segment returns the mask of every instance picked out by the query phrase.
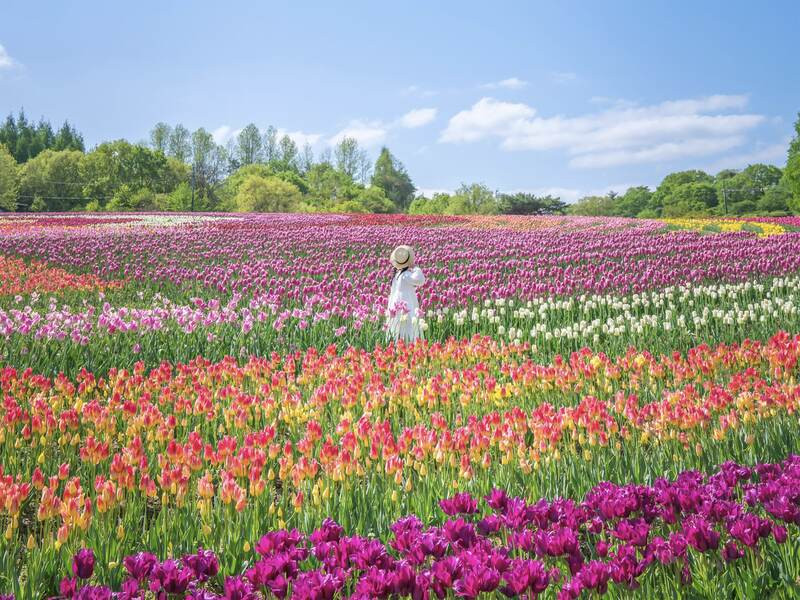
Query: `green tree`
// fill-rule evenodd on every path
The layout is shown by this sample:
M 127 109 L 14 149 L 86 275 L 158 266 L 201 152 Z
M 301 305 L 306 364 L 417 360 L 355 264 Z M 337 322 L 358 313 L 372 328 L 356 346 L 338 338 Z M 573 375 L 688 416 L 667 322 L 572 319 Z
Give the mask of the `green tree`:
M 786 167 L 785 167 L 782 181 L 792 194 L 792 198 L 789 204 L 790 209 L 796 214 L 800 214 L 800 113 L 798 113 L 798 118 L 794 125 L 795 131 L 795 135 L 791 142 L 788 150 Z
M 172 127 L 166 123 L 162 122 L 158 122 L 150 132 L 150 140 L 151 146 L 154 150 L 159 151 L 167 155 L 169 154 L 170 138 L 172 134 Z
M 0 143 L 0 211 L 9 211 L 14 212 L 17 208 L 17 199 L 19 191 L 19 168 L 15 159 L 4 145 Z
M 283 170 L 298 170 L 297 162 L 299 154 L 297 146 L 293 139 L 287 135 L 281 137 L 279 144 L 279 155 L 278 159 L 282 165 Z
M 451 195 L 447 193 L 437 192 L 430 199 L 423 196 L 419 196 L 413 200 L 408 210 L 409 214 L 445 214 L 452 199 Z
M 279 159 L 277 131 L 274 126 L 269 126 L 263 135 L 262 148 L 264 155 L 264 160 L 268 163 Z
M 304 175 L 307 174 L 314 165 L 314 154 L 312 146 L 309 143 L 305 143 L 301 154 L 298 159 L 298 166 L 300 173 Z
M 478 183 L 474 183 L 469 185 L 463 184 L 457 189 L 451 199 L 447 210 L 448 214 L 481 214 L 486 215 L 497 214 L 498 210 L 498 204 L 494 193 L 485 185 Z
M 635 217 L 648 208 L 652 198 L 653 192 L 646 186 L 635 186 L 628 189 L 623 195 L 616 198 L 615 201 L 616 205 L 615 214 L 627 217 Z
M 215 189 L 225 176 L 228 163 L 228 155 L 224 148 L 215 143 L 212 135 L 202 127 L 192 133 L 192 163 L 194 171 L 195 187 L 199 194 L 207 199 L 212 206 L 217 202 Z
M 367 154 L 360 148 L 356 139 L 351 137 L 345 137 L 334 147 L 334 156 L 337 169 L 355 181 L 358 177 L 363 182 L 369 170 L 369 160 Z
M 616 214 L 617 206 L 615 198 L 608 195 L 603 196 L 594 195 L 581 198 L 576 202 L 568 207 L 569 214 L 585 216 L 612 216 Z
M 290 212 L 298 208 L 302 197 L 297 187 L 277 177 L 262 177 L 258 175 L 250 175 L 242 183 L 236 196 L 235 202 L 238 212 Z
M 394 204 L 398 210 L 403 211 L 407 210 L 413 200 L 416 189 L 403 164 L 392 155 L 388 148 L 383 147 L 375 164 L 371 180 L 371 184 L 383 190 L 385 194 Z
M 396 205 L 386 195 L 383 189 L 373 185 L 358 192 L 354 200 L 365 208 L 367 213 L 392 213 L 396 211 Z
M 52 149 L 57 150 L 84 150 L 84 144 L 82 136 L 66 121 L 56 135 L 50 123 L 42 119 L 36 124 L 29 122 L 22 109 L 16 118 L 10 114 L 0 128 L 0 144 L 4 144 L 17 162 L 21 164 L 35 157 L 44 150 Z
M 662 206 L 662 215 L 666 217 L 700 216 L 709 214 L 710 209 L 717 205 L 717 192 L 714 184 L 708 181 L 698 181 L 689 183 L 684 183 L 676 186 L 664 198 Z
M 766 189 L 763 195 L 757 202 L 757 211 L 761 214 L 787 214 L 790 210 L 790 206 L 792 199 L 792 193 L 784 183 L 780 183 Z
M 691 183 L 713 183 L 715 179 L 703 171 L 697 170 L 688 170 L 668 174 L 662 181 L 656 189 L 651 198 L 648 208 L 652 209 L 657 215 L 661 215 L 665 204 L 676 204 L 675 200 L 668 198 L 679 186 Z
M 164 154 L 139 145 L 134 145 L 124 140 L 102 143 L 93 151 L 86 155 L 82 163 L 82 175 L 85 182 L 83 192 L 87 199 L 96 199 L 102 202 L 110 201 L 122 185 L 127 185 L 132 192 L 147 189 L 156 192 L 169 192 L 175 184 L 174 177 L 174 163 L 170 162 Z
M 177 124 L 172 130 L 169 136 L 168 145 L 168 150 L 167 155 L 182 162 L 187 162 L 191 159 L 192 153 L 191 135 L 187 128 L 181 124 Z
M 261 134 L 258 128 L 255 124 L 251 123 L 244 127 L 237 137 L 234 151 L 234 155 L 240 167 L 262 161 L 262 143 Z
M 499 208 L 499 212 L 503 214 L 524 215 L 542 215 L 565 214 L 567 208 L 567 204 L 561 201 L 560 198 L 549 196 L 537 196 L 534 194 L 520 192 L 513 194 L 501 194 L 498 198 Z
M 68 211 L 78 207 L 82 207 L 85 201 L 84 190 L 85 180 L 83 165 L 86 156 L 78 150 L 67 150 L 61 151 L 45 150 L 22 165 L 20 176 L 20 209 L 25 210 L 32 209 L 33 201 L 38 198 L 44 206 L 42 210 L 55 211 Z
M 316 163 L 305 176 L 308 187 L 308 191 L 312 204 L 317 208 L 322 208 L 329 204 L 335 204 L 342 201 L 353 199 L 358 192 L 357 186 L 351 177 L 336 169 L 327 162 Z

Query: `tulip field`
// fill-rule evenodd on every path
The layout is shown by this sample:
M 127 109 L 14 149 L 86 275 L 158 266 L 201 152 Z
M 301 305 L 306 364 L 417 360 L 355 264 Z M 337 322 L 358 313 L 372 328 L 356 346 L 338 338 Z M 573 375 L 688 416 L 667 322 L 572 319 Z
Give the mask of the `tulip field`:
M 590 217 L 485 217 L 372 215 L 18 215 L 0 217 L 0 599 L 268 599 L 621 598 L 800 598 L 800 223 L 787 219 L 648 220 Z M 386 301 L 393 273 L 387 257 L 397 244 L 411 244 L 428 282 L 419 290 L 423 339 L 411 344 L 386 342 Z

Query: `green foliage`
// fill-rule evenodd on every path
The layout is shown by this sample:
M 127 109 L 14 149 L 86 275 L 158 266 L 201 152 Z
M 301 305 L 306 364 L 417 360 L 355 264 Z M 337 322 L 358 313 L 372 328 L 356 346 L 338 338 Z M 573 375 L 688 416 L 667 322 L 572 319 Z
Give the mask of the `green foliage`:
M 255 124 L 250 123 L 238 134 L 234 153 L 237 161 L 240 166 L 249 165 L 260 161 L 262 157 L 262 143 L 260 131 Z
M 383 147 L 374 167 L 371 183 L 384 191 L 386 196 L 393 202 L 397 209 L 401 211 L 407 210 L 413 200 L 416 189 L 403 164 L 392 155 L 388 148 Z
M 616 203 L 617 207 L 616 214 L 627 217 L 635 217 L 648 208 L 650 204 L 653 193 L 647 186 L 636 186 L 628 189 L 623 195 L 616 198 Z
M 757 212 L 761 214 L 766 213 L 788 213 L 790 210 L 790 204 L 792 200 L 792 194 L 788 187 L 785 183 L 782 182 L 766 189 L 762 197 L 757 200 Z
M 790 144 L 787 157 L 787 162 L 783 176 L 783 183 L 792 194 L 792 198 L 788 203 L 791 210 L 796 214 L 800 214 L 800 112 L 798 118 L 794 125 L 795 131 L 795 135 Z
M 500 194 L 498 198 L 498 204 L 499 212 L 503 214 L 526 215 L 540 215 L 565 214 L 567 209 L 567 204 L 556 198 L 549 195 L 540 197 L 533 194 L 519 192 L 515 194 Z
M 240 186 L 235 198 L 235 204 L 238 211 L 243 212 L 291 212 L 301 203 L 302 197 L 298 188 L 292 184 L 274 176 L 265 177 L 253 174 L 246 177 Z
M 173 130 L 171 126 L 163 122 L 158 122 L 150 132 L 150 141 L 153 149 L 167 155 L 169 151 L 170 139 Z
M 363 183 L 368 180 L 370 167 L 370 161 L 365 151 L 360 148 L 356 139 L 349 137 L 344 137 L 336 146 L 334 150 L 334 155 L 337 170 L 346 175 L 351 179 L 360 181 Z
M 446 193 L 435 193 L 430 199 L 423 196 L 419 196 L 413 200 L 409 208 L 409 214 L 445 214 L 451 199 L 451 195 Z
M 164 154 L 139 145 L 133 145 L 123 139 L 102 144 L 92 152 L 86 155 L 83 161 L 83 176 L 86 182 L 83 191 L 85 196 L 108 202 L 116 195 L 121 186 L 126 185 L 133 192 L 144 188 L 159 192 L 168 192 L 175 183 L 175 164 L 169 162 Z
M 56 134 L 53 130 L 51 124 L 43 119 L 36 124 L 29 123 L 22 109 L 16 118 L 10 113 L 0 128 L 0 143 L 6 146 L 9 151 L 18 163 L 23 163 L 35 157 L 45 150 L 84 150 L 84 144 L 82 136 L 66 121 Z
M 598 196 L 588 196 L 580 199 L 575 203 L 569 206 L 568 210 L 569 214 L 587 216 L 610 216 L 616 214 L 616 203 L 614 197 L 606 196 Z
M 717 192 L 712 179 L 707 180 L 699 180 L 680 184 L 670 189 L 669 193 L 662 198 L 662 215 L 666 217 L 695 216 L 700 216 L 709 214 L 710 209 L 717 205 Z
M 688 184 L 700 183 L 713 184 L 715 179 L 704 171 L 696 170 L 688 170 L 672 173 L 667 175 L 656 189 L 652 196 L 648 207 L 654 211 L 660 216 L 664 211 L 664 206 L 671 206 L 669 213 L 673 216 L 681 216 L 675 213 L 682 204 L 683 200 L 673 197 L 679 187 Z M 687 192 L 683 191 L 683 196 L 686 196 Z
M 396 208 L 395 204 L 387 196 L 382 188 L 373 185 L 360 191 L 356 196 L 354 201 L 364 207 L 364 212 L 375 213 L 391 213 L 395 212 Z
M 312 205 L 320 207 L 329 202 L 333 204 L 352 199 L 357 195 L 358 189 L 353 179 L 343 172 L 336 169 L 328 163 L 324 162 L 316 164 L 310 169 L 305 178 L 308 186 L 308 194 Z
M 58 211 L 67 211 L 82 206 L 85 200 L 83 190 L 85 183 L 84 166 L 85 154 L 76 150 L 67 150 L 61 151 L 45 150 L 21 166 L 19 206 L 21 210 L 34 210 L 33 202 L 37 197 L 45 206 L 40 210 Z M 37 202 L 37 207 L 42 205 Z
M 14 212 L 17 208 L 17 198 L 19 191 L 19 166 L 14 158 L 4 145 L 0 144 L 0 211 L 7 211 Z
M 455 192 L 449 203 L 447 214 L 479 214 L 486 215 L 497 214 L 499 210 L 498 203 L 495 194 L 486 185 L 479 183 L 462 184 Z

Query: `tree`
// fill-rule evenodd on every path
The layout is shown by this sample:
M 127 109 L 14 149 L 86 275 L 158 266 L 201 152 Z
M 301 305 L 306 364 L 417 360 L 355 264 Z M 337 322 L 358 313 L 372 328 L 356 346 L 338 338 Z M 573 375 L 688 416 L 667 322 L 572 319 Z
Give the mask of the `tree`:
M 298 149 L 296 144 L 292 138 L 287 135 L 283 135 L 279 142 L 278 155 L 278 159 L 281 164 L 283 169 L 297 170 Z
M 540 197 L 533 194 L 520 192 L 513 194 L 501 194 L 498 198 L 499 212 L 503 214 L 526 215 L 540 215 L 565 214 L 567 207 L 566 203 L 562 202 L 559 198 L 555 198 L 549 195 Z
M 358 177 L 364 182 L 364 176 L 368 171 L 369 160 L 366 152 L 360 149 L 356 138 L 345 137 L 334 147 L 334 157 L 337 170 L 345 174 L 355 181 Z
M 192 163 L 194 170 L 195 186 L 199 194 L 207 198 L 212 205 L 216 200 L 214 188 L 223 178 L 226 173 L 228 162 L 228 155 L 224 148 L 215 143 L 212 135 L 202 127 L 192 133 Z
M 383 147 L 375 164 L 371 180 L 371 184 L 383 190 L 386 196 L 393 202 L 397 209 L 403 211 L 407 210 L 413 200 L 416 189 L 403 164 L 392 155 L 388 148 Z
M 782 175 L 782 171 L 778 166 L 756 163 L 749 166 L 742 171 L 741 175 L 747 178 L 750 187 L 757 190 L 759 196 L 764 194 L 767 188 L 777 185 L 781 179 Z
M 165 154 L 166 156 L 169 152 L 170 142 L 170 138 L 172 134 L 172 130 L 171 126 L 163 122 L 158 122 L 150 132 L 150 143 L 152 148 Z
M 792 201 L 792 194 L 788 187 L 782 182 L 777 185 L 767 188 L 762 197 L 758 200 L 756 209 L 759 213 L 786 214 L 790 211 L 790 205 Z
M 635 186 L 628 189 L 623 195 L 616 198 L 616 209 L 615 214 L 627 217 L 635 217 L 647 208 L 650 203 L 653 192 L 646 186 Z
M 63 150 L 84 150 L 84 144 L 82 136 L 66 121 L 57 134 L 54 134 L 52 126 L 49 122 L 42 119 L 35 125 L 29 122 L 22 109 L 16 118 L 10 113 L 0 129 L 0 144 L 4 144 L 15 159 L 20 164 L 36 156 L 43 151 L 48 149 Z
M 20 208 L 26 210 L 32 207 L 34 200 L 38 198 L 43 205 L 42 210 L 55 211 L 68 211 L 76 207 L 82 207 L 85 201 L 84 188 L 85 183 L 84 166 L 85 154 L 76 150 L 66 150 L 62 151 L 46 150 L 22 165 L 20 176 Z
M 309 143 L 304 143 L 303 150 L 298 159 L 298 167 L 300 171 L 303 175 L 307 174 L 314 165 L 314 155 L 312 147 Z
M 271 162 L 279 159 L 278 148 L 277 130 L 273 126 L 269 126 L 265 132 L 263 138 L 262 148 L 264 155 L 264 160 L 267 162 Z
M 582 197 L 576 202 L 568 207 L 569 214 L 585 216 L 615 216 L 617 208 L 615 198 L 608 195 L 601 196 L 597 195 Z
M 795 131 L 795 135 L 791 142 L 788 150 L 787 161 L 782 180 L 793 196 L 789 205 L 793 213 L 800 214 L 800 113 L 798 113 L 798 118 L 794 125 Z
M 83 192 L 87 200 L 98 200 L 101 204 L 111 200 L 122 185 L 127 185 L 132 193 L 146 188 L 154 192 L 169 192 L 175 184 L 175 168 L 163 153 L 141 146 L 131 144 L 124 140 L 102 143 L 93 151 L 86 155 L 82 163 L 82 178 L 85 182 Z
M 258 175 L 250 175 L 242 183 L 236 196 L 235 202 L 238 212 L 290 212 L 299 206 L 301 199 L 300 191 L 293 185 L 277 177 L 262 177 Z
M 355 182 L 345 174 L 335 169 L 328 162 L 316 163 L 305 176 L 308 186 L 308 192 L 315 206 L 321 207 L 329 203 L 335 204 L 346 199 L 353 199 L 358 192 Z
M 188 162 L 192 155 L 191 135 L 187 128 L 181 124 L 177 124 L 171 132 L 168 143 L 168 150 L 167 155 L 183 162 Z
M 708 214 L 710 209 L 717 205 L 717 192 L 715 186 L 710 181 L 697 181 L 678 185 L 671 189 L 669 194 L 664 197 L 662 208 L 662 215 L 666 217 L 699 216 Z
M 19 191 L 19 168 L 15 159 L 4 145 L 0 143 L 0 211 L 9 211 L 14 212 L 17 208 L 17 198 Z
M 498 210 L 498 204 L 494 193 L 485 185 L 478 183 L 474 183 L 469 185 L 463 184 L 457 189 L 451 198 L 446 212 L 449 214 L 481 214 L 486 215 L 497 214 Z
M 723 202 L 730 205 L 748 201 L 753 204 L 742 205 L 742 207 L 748 207 L 756 204 L 768 188 L 776 185 L 781 180 L 782 172 L 780 168 L 770 165 L 757 163 L 749 166 L 744 170 L 722 180 L 717 176 L 717 182 L 718 196 L 722 198 Z M 745 210 L 740 207 L 738 210 Z
M 660 216 L 665 204 L 676 204 L 674 200 L 668 198 L 679 186 L 690 183 L 713 183 L 715 179 L 703 171 L 697 170 L 688 170 L 668 174 L 662 181 L 656 189 L 651 198 L 648 208 L 652 209 L 656 214 Z
M 261 135 L 256 125 L 251 123 L 242 129 L 242 131 L 238 134 L 234 150 L 234 155 L 240 167 L 262 161 L 262 144 Z
M 371 186 L 360 191 L 355 197 L 355 201 L 364 207 L 367 213 L 391 213 L 396 211 L 396 205 L 386 195 L 382 188 L 375 186 Z

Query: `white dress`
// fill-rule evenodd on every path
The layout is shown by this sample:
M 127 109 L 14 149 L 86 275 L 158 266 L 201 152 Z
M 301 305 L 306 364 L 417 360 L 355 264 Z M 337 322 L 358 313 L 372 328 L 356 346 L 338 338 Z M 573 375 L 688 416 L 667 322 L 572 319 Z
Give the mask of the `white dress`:
M 400 339 L 409 342 L 423 337 L 422 331 L 419 320 L 419 307 L 416 289 L 425 283 L 424 275 L 418 266 L 396 274 L 393 279 L 387 307 L 387 338 L 396 341 Z

